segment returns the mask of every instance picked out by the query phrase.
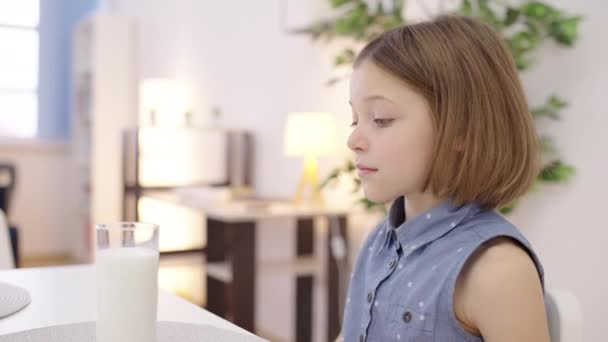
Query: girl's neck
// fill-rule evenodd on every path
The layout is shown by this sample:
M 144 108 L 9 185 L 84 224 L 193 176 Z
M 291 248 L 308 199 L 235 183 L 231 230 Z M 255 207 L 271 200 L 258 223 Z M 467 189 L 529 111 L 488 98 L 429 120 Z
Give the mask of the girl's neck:
M 420 193 L 408 194 L 404 195 L 404 208 L 406 217 L 406 221 L 410 220 L 419 215 L 432 208 L 444 200 L 436 196 L 430 192 L 426 192 L 424 193 Z

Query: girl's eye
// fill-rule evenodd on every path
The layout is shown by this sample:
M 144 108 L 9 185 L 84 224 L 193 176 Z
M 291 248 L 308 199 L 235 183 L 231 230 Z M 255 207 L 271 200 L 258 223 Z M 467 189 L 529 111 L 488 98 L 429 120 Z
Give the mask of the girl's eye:
M 350 124 L 350 127 L 353 127 L 357 125 L 357 123 L 358 122 L 354 121 Z
M 395 119 L 374 119 L 374 123 L 379 127 L 385 127 L 391 124 L 394 120 Z

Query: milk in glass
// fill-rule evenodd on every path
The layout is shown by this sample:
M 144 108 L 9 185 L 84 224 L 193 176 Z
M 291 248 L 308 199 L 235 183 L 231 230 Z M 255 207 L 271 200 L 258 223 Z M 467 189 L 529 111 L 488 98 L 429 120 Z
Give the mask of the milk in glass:
M 97 342 L 156 342 L 157 299 L 158 251 L 144 247 L 118 247 L 98 250 L 96 264 L 98 318 L 97 323 Z

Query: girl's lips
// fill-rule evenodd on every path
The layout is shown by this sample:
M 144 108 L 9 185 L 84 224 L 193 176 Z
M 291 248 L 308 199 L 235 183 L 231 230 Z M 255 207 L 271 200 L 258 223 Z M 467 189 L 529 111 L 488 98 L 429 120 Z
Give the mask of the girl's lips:
M 358 167 L 357 169 L 357 173 L 359 177 L 364 177 L 374 173 L 378 171 L 377 169 L 369 168 L 362 168 Z

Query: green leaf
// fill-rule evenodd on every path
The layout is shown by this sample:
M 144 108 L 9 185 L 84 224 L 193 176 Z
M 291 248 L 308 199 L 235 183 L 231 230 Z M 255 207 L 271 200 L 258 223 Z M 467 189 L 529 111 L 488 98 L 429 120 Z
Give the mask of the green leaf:
M 532 33 L 528 31 L 519 31 L 511 38 L 511 42 L 513 49 L 523 52 L 528 51 L 534 49 L 537 45 L 537 37 Z
M 355 170 L 355 166 L 352 160 L 350 159 L 349 159 L 346 164 L 346 167 L 345 167 L 348 172 L 351 172 Z
M 399 26 L 403 24 L 402 20 L 393 16 L 389 16 L 391 17 L 384 17 L 380 20 L 380 24 L 382 28 L 384 31 L 392 29 Z
M 564 182 L 570 180 L 575 171 L 574 167 L 563 163 L 559 160 L 556 160 L 545 166 L 541 170 L 538 176 L 539 180 L 546 182 Z
M 358 4 L 358 6 L 347 12 L 345 17 L 340 18 L 336 23 L 335 27 L 337 35 L 348 36 L 358 39 L 364 36 L 366 32 L 373 20 L 373 18 L 368 14 L 367 9 L 368 9 L 367 4 L 362 2 Z
M 508 6 L 506 16 L 503 24 L 506 28 L 510 26 L 516 22 L 520 14 L 520 11 L 514 8 Z
M 349 34 L 351 29 L 350 22 L 349 18 L 341 18 L 336 21 L 334 28 L 337 35 L 347 35 Z
M 537 47 L 539 43 L 537 35 L 527 30 L 516 32 L 511 38 L 507 38 L 506 41 L 510 49 L 516 65 L 519 71 L 524 70 L 528 68 L 531 64 L 531 60 L 527 57 L 527 53 L 533 50 Z
M 553 109 L 545 105 L 545 106 L 531 110 L 531 113 L 534 118 L 538 118 L 545 117 L 555 120 L 561 119 L 560 118 L 557 112 Z
M 482 19 L 484 20 L 496 28 L 501 28 L 502 26 L 502 21 L 499 19 L 497 14 L 490 7 L 488 3 L 488 0 L 477 0 L 477 2 L 479 9 L 479 13 Z
M 535 118 L 539 118 L 545 115 L 546 111 L 545 107 L 541 107 L 541 108 L 532 109 L 530 112 L 533 117 Z
M 513 212 L 514 210 L 517 206 L 517 202 L 513 202 L 499 209 L 499 210 L 502 214 L 507 215 Z
M 334 64 L 335 66 L 346 64 L 352 64 L 354 60 L 355 56 L 355 52 L 353 49 L 347 48 L 341 51 L 341 53 L 335 57 Z
M 536 21 L 532 19 L 528 19 L 525 21 L 525 25 L 529 32 L 537 37 L 539 37 L 541 31 L 540 24 Z
M 393 0 L 393 17 L 400 23 L 404 23 L 403 14 L 404 0 Z
M 467 16 L 471 16 L 473 11 L 472 4 L 470 0 L 463 0 L 463 1 L 460 7 L 459 12 L 463 15 Z
M 355 185 L 352 192 L 353 194 L 358 192 L 360 190 L 361 184 L 361 180 L 357 177 L 353 175 L 353 181 Z
M 312 26 L 309 32 L 315 40 L 316 40 L 325 35 L 329 37 L 333 32 L 333 24 L 321 23 Z
M 339 168 L 335 168 L 321 183 L 319 187 L 321 189 L 325 187 L 331 182 L 335 180 L 339 177 L 341 171 Z
M 529 59 L 525 58 L 523 54 L 521 53 L 514 53 L 513 55 L 517 69 L 521 71 L 528 69 L 531 64 L 531 62 Z
M 536 118 L 546 117 L 551 119 L 556 120 L 560 119 L 560 116 L 558 112 L 562 109 L 567 106 L 567 102 L 562 99 L 556 95 L 551 95 L 546 101 L 542 107 L 536 108 L 531 110 L 531 114 Z
M 567 102 L 556 95 L 551 95 L 548 100 L 548 105 L 555 109 L 561 109 L 567 106 Z
M 514 209 L 513 207 L 503 207 L 505 208 L 501 208 L 500 211 L 502 214 L 507 215 L 511 213 Z
M 337 55 L 335 58 L 334 63 L 335 66 L 342 65 L 346 63 L 346 62 L 345 58 L 341 55 Z
M 550 36 L 554 38 L 558 43 L 568 46 L 571 46 L 578 38 L 578 25 L 582 18 L 583 17 L 577 16 L 552 22 L 550 25 L 549 32 Z
M 526 16 L 542 20 L 552 15 L 556 11 L 548 5 L 541 2 L 532 1 L 524 4 L 521 8 L 521 12 L 525 14 Z
M 374 208 L 374 207 L 378 206 L 378 204 L 369 200 L 366 198 L 362 198 L 358 200 L 358 204 L 359 203 L 363 205 L 364 205 L 365 209 L 369 210 L 370 209 Z
M 349 3 L 356 2 L 353 0 L 330 0 L 331 4 L 333 8 L 337 8 Z

